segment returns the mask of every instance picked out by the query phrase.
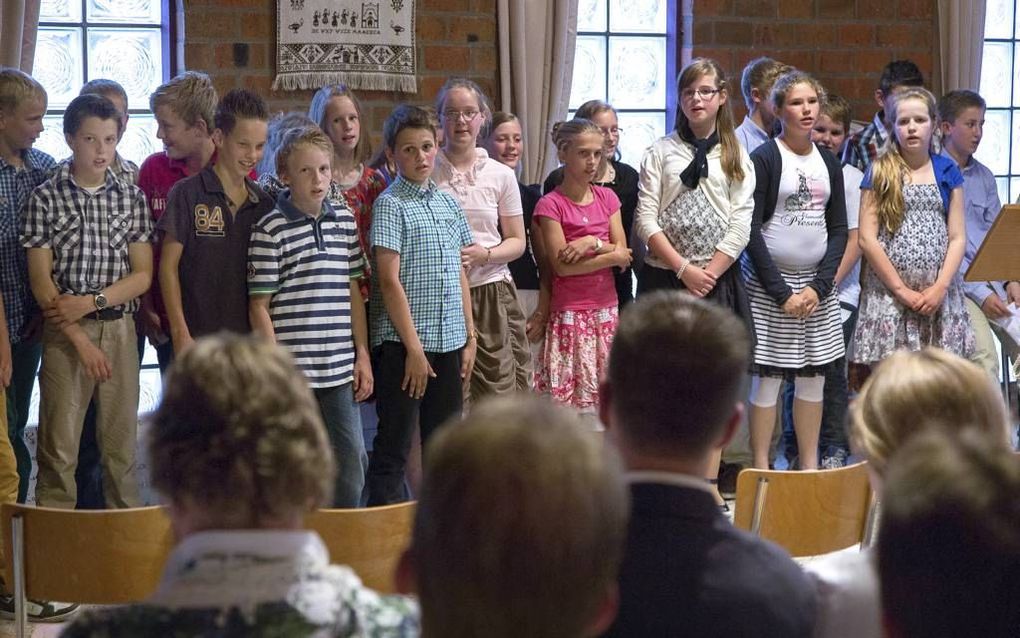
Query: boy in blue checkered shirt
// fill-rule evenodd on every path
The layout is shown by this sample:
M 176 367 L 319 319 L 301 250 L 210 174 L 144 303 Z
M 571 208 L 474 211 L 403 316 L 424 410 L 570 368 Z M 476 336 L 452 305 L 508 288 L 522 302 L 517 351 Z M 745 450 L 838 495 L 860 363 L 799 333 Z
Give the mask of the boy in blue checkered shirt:
M 138 306 L 137 298 L 149 288 L 152 273 L 151 220 L 143 192 L 136 186 L 117 177 L 111 168 L 121 127 L 120 114 L 108 99 L 95 95 L 80 95 L 69 104 L 64 116 L 64 133 L 74 157 L 34 190 L 25 209 L 21 244 L 26 248 L 32 293 L 45 315 L 40 385 L 37 503 L 42 506 L 73 508 L 76 502 L 75 470 L 83 420 L 90 400 L 95 399 L 105 499 L 108 507 L 129 507 L 141 505 L 134 475 L 139 378 L 139 363 L 133 316 Z
M 477 339 L 472 314 L 468 282 L 460 260 L 460 249 L 474 242 L 464 212 L 452 197 L 438 190 L 431 178 L 437 151 L 435 121 L 426 110 L 402 104 L 385 121 L 383 133 L 387 157 L 397 165 L 399 176 L 375 201 L 370 241 L 372 248 L 372 300 L 370 304 L 376 394 L 379 422 L 367 479 L 369 505 L 382 505 L 403 500 L 403 478 L 415 421 L 420 422 L 423 449 L 430 434 L 446 419 L 461 412 L 463 400 L 463 380 L 468 378 L 474 363 Z

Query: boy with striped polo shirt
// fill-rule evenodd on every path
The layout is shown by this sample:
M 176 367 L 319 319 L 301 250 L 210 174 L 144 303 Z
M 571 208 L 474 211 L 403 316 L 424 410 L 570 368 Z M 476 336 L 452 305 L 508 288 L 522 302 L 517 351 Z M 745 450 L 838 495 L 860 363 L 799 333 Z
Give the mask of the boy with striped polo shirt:
M 131 507 L 141 505 L 134 476 L 139 378 L 139 368 L 133 316 L 137 309 L 137 298 L 149 288 L 152 270 L 151 221 L 143 193 L 134 185 L 118 179 L 110 168 L 122 124 L 116 106 L 99 95 L 82 95 L 72 101 L 64 114 L 64 133 L 74 157 L 34 191 L 25 210 L 21 241 L 27 250 L 31 289 L 45 316 L 40 391 L 37 503 L 42 506 L 69 508 L 75 507 L 75 470 L 83 419 L 90 400 L 95 399 L 105 498 L 108 507 Z
M 464 380 L 470 377 L 476 353 L 476 337 L 468 280 L 461 265 L 460 250 L 474 241 L 463 210 L 452 196 L 439 190 L 431 177 L 437 152 L 435 118 L 422 108 L 401 104 L 389 115 L 382 130 L 388 159 L 397 165 L 398 176 L 375 201 L 370 239 L 373 253 L 371 314 L 379 424 L 368 474 L 368 505 L 381 505 L 404 500 L 403 479 L 415 424 L 420 421 L 422 448 L 439 425 L 462 410 Z
M 367 462 L 359 412 L 354 402 L 367 399 L 372 393 L 373 379 L 369 356 L 365 306 L 357 282 L 365 267 L 352 211 L 326 200 L 332 176 L 333 143 L 319 128 L 311 126 L 287 131 L 277 156 L 277 175 L 289 189 L 280 194 L 275 208 L 253 226 L 248 252 L 249 313 L 253 330 L 273 340 L 288 349 L 306 376 L 318 402 L 338 466 L 333 506 L 345 508 L 359 507 Z

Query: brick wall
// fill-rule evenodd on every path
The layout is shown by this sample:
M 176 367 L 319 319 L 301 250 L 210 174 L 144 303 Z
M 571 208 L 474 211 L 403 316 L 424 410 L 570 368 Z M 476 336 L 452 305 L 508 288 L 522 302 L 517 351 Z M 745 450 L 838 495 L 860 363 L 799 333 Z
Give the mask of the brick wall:
M 274 91 L 270 89 L 275 74 L 276 0 L 184 0 L 184 66 L 209 73 L 221 93 L 236 87 L 247 87 L 258 91 L 267 98 L 272 109 L 307 109 L 313 91 Z M 402 101 L 431 103 L 439 87 L 450 76 L 466 76 L 478 82 L 498 104 L 498 73 L 495 0 L 418 0 L 416 18 L 418 69 L 418 95 L 376 91 L 358 91 L 372 130 L 380 132 L 383 121 L 394 105 Z
M 856 119 L 869 120 L 876 108 L 873 96 L 882 67 L 894 59 L 910 59 L 917 63 L 927 79 L 931 78 L 935 50 L 938 46 L 935 0 L 693 0 L 693 29 L 690 35 L 693 55 L 716 58 L 736 81 L 746 61 L 765 54 L 814 74 L 828 90 L 842 95 L 852 102 Z M 742 98 L 732 101 L 739 118 L 743 118 Z

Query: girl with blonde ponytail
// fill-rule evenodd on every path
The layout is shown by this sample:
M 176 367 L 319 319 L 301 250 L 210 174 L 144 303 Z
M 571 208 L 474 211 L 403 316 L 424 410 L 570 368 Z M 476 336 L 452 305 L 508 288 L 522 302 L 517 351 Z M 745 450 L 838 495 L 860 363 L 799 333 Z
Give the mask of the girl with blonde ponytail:
M 968 357 L 975 346 L 958 271 L 965 247 L 963 177 L 954 161 L 930 151 L 935 117 L 935 100 L 931 93 L 921 87 L 908 87 L 887 97 L 885 113 L 891 114 L 892 135 L 862 182 L 859 239 L 866 263 L 863 273 L 858 321 L 851 349 L 850 361 L 871 366 L 898 349 L 918 350 L 931 345 Z

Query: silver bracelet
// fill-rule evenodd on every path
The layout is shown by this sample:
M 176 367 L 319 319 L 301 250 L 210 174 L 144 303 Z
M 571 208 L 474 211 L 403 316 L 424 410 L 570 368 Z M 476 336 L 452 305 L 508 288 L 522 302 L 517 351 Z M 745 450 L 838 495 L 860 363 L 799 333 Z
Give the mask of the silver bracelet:
M 685 260 L 682 266 L 677 270 L 676 274 L 677 280 L 682 280 L 682 276 L 687 268 L 690 264 L 690 260 Z

